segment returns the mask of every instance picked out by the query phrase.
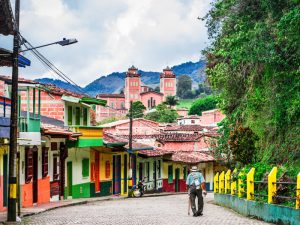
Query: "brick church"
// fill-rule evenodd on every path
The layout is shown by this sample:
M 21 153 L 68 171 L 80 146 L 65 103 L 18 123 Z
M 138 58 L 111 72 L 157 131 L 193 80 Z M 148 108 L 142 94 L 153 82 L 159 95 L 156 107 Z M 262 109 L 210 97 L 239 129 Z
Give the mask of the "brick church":
M 141 75 L 138 73 L 138 69 L 133 66 L 128 69 L 126 74 L 125 81 L 124 94 L 98 94 L 97 97 L 102 99 L 107 100 L 107 107 L 97 106 L 96 111 L 96 120 L 99 121 L 109 117 L 116 117 L 120 118 L 126 115 L 130 106 L 130 101 L 141 101 L 148 110 L 150 110 L 159 104 L 166 100 L 166 96 L 176 96 L 176 76 L 173 72 L 171 68 L 167 67 L 163 71 L 160 75 L 160 92 L 157 92 L 142 83 L 141 79 Z

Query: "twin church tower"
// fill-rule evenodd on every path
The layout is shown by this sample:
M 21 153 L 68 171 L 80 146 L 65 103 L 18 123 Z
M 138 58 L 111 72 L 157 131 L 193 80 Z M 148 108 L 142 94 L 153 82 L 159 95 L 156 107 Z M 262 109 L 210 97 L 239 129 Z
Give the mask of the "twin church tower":
M 125 83 L 124 93 L 125 101 L 125 106 L 128 110 L 130 106 L 130 101 L 141 101 L 145 106 L 148 109 L 154 108 L 157 105 L 165 101 L 166 96 L 176 96 L 176 76 L 173 72 L 171 68 L 167 67 L 160 75 L 160 92 L 153 91 L 152 89 L 144 85 L 141 80 L 141 76 L 138 72 L 138 69 L 133 66 L 128 69 L 126 74 Z
M 165 101 L 167 96 L 176 96 L 176 76 L 171 68 L 168 67 L 162 70 L 164 71 L 160 75 L 160 92 L 155 91 L 151 88 L 142 83 L 141 76 L 138 71 L 137 67 L 131 66 L 126 73 L 124 89 L 124 94 L 98 94 L 97 97 L 103 99 L 107 101 L 107 107 L 97 106 L 96 114 L 98 122 L 99 121 L 108 117 L 122 117 L 126 115 L 130 106 L 130 102 L 141 101 L 148 110 L 152 109 L 159 104 Z

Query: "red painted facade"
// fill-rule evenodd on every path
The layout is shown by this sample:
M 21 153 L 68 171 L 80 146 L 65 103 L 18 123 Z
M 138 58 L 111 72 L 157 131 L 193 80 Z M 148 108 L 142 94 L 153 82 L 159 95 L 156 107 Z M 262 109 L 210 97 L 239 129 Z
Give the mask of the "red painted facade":
M 172 183 L 169 183 L 168 181 L 168 179 L 163 179 L 163 184 L 162 191 L 165 192 L 175 192 L 175 181 L 174 179 Z M 185 192 L 187 191 L 186 182 L 185 180 L 181 179 L 179 181 L 179 191 L 177 192 Z
M 41 106 L 40 111 L 41 109 L 41 115 L 64 121 L 64 101 L 61 100 L 62 95 L 52 94 L 54 93 L 49 94 L 48 92 L 42 91 L 41 92 Z M 22 102 L 21 106 L 21 110 L 23 111 L 27 111 L 27 107 L 26 100 L 27 100 L 26 96 L 26 92 L 22 91 L 21 94 L 21 102 Z M 30 96 L 31 102 L 33 98 L 33 91 L 31 91 Z M 36 97 L 37 95 L 38 94 L 36 90 Z M 32 109 L 32 104 L 31 106 L 31 111 Z

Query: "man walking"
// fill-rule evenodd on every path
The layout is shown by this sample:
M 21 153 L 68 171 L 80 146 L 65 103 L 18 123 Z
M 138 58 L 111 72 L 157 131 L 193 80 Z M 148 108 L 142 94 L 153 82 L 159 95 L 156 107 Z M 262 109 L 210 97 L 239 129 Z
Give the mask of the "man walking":
M 188 176 L 186 182 L 190 194 L 191 208 L 192 206 L 193 216 L 195 217 L 204 215 L 202 214 L 203 210 L 203 199 L 202 192 L 205 196 L 207 193 L 206 194 L 205 180 L 203 176 L 199 171 L 196 165 L 191 168 L 191 172 Z M 196 206 L 195 202 L 196 196 L 198 199 L 198 210 L 196 210 Z

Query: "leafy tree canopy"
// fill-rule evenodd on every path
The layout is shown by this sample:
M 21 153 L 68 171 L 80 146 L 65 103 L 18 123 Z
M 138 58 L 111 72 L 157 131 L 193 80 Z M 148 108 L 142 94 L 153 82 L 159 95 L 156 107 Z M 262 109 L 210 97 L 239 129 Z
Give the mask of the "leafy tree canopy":
M 258 160 L 276 164 L 293 162 L 299 164 L 300 140 L 299 136 L 300 130 L 300 22 L 300 0 L 218 0 L 213 3 L 212 8 L 206 17 L 209 34 L 212 44 L 205 52 L 208 62 L 206 71 L 209 81 L 213 88 L 219 91 L 220 96 L 219 106 L 226 114 L 229 119 L 226 125 L 228 129 L 236 129 L 236 123 L 252 130 L 258 137 L 256 144 L 260 150 L 255 154 Z M 224 143 L 228 140 L 229 136 L 222 136 Z
M 202 112 L 205 111 L 213 109 L 215 109 L 217 104 L 217 100 L 216 97 L 212 96 L 206 96 L 208 97 L 201 98 L 195 101 L 192 105 L 189 111 L 189 115 L 200 115 L 201 117 Z
M 148 113 L 145 117 L 147 119 L 158 122 L 167 123 L 171 123 L 175 122 L 178 117 L 178 113 L 174 110 L 169 108 L 164 104 L 160 104 L 156 106 L 156 111 Z
M 137 101 L 135 102 L 132 103 L 132 109 L 130 109 L 129 112 L 129 114 L 127 115 L 129 118 L 131 111 L 132 110 L 132 117 L 135 118 L 142 118 L 144 116 L 144 112 L 146 109 L 146 108 L 141 101 Z
M 186 99 L 191 97 L 193 95 L 191 94 L 192 88 L 192 81 L 191 77 L 190 77 L 186 75 L 183 75 L 179 77 L 177 81 L 177 95 L 178 97 Z
M 176 106 L 177 105 L 179 100 L 175 97 L 177 96 L 167 96 L 166 99 L 165 104 L 169 106 L 170 109 L 172 106 Z

